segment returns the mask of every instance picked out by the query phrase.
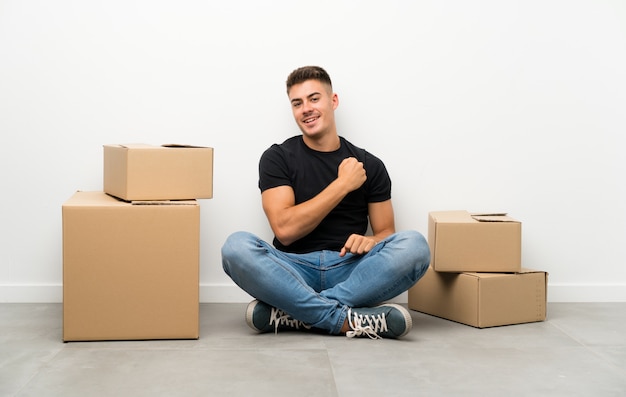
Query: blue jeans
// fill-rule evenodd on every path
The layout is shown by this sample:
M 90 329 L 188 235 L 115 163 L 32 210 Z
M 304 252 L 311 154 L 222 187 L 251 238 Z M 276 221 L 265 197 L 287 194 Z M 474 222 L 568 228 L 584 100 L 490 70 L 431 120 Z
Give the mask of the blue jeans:
M 237 232 L 229 236 L 222 249 L 222 260 L 224 270 L 238 286 L 252 296 L 270 305 L 283 310 L 293 318 L 333 334 L 339 334 L 347 315 L 347 308 L 370 307 L 399 295 L 415 284 L 427 270 L 430 260 L 430 252 L 427 242 L 421 234 L 415 231 L 406 231 L 393 234 L 374 246 L 371 251 L 363 255 L 347 254 L 342 258 L 336 251 L 319 251 L 303 254 L 294 254 L 281 251 L 249 232 Z

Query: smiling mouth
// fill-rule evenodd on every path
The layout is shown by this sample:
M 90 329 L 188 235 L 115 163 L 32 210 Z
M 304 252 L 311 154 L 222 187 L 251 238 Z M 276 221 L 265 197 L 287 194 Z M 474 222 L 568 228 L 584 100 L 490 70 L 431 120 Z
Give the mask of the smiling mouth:
M 309 124 L 315 121 L 320 117 L 318 116 L 314 116 L 303 119 L 302 123 L 303 122 L 305 124 Z

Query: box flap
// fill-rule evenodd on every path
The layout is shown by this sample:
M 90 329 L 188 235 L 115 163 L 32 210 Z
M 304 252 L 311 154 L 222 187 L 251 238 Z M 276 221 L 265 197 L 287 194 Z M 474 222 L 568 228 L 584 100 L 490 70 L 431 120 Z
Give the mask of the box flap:
M 481 222 L 516 222 L 518 221 L 508 216 L 507 217 L 507 213 L 471 213 L 471 217 L 475 220 Z
M 486 278 L 501 277 L 509 275 L 509 276 L 513 276 L 521 274 L 542 273 L 548 273 L 545 271 L 526 268 L 521 268 L 521 270 L 517 272 L 463 272 L 464 275 L 479 278 L 477 279 Z
M 203 146 L 190 145 L 182 144 L 164 144 L 160 146 L 162 147 L 171 148 L 207 148 Z
M 473 216 L 505 216 L 509 213 L 505 212 L 470 212 L 470 215 Z
M 546 271 L 536 270 L 522 267 L 519 273 L 519 274 L 532 273 L 547 273 Z
M 129 202 L 133 205 L 197 205 L 197 202 L 194 200 L 137 200 Z
M 173 143 L 163 144 L 159 146 L 150 144 L 140 143 L 127 143 L 123 144 L 106 144 L 102 146 L 115 147 L 130 149 L 148 149 L 171 148 L 208 148 L 204 146 L 191 145 L 185 144 L 177 144 Z

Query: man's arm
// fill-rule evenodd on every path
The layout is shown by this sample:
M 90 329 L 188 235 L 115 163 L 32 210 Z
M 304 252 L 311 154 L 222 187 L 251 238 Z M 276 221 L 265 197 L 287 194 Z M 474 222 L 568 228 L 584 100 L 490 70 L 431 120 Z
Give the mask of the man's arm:
M 281 186 L 265 190 L 262 194 L 262 205 L 271 227 L 277 239 L 286 246 L 305 236 L 315 229 L 331 210 L 336 207 L 347 194 L 361 186 L 366 180 L 365 171 L 362 164 L 354 158 L 347 158 L 339 166 L 337 178 L 316 196 L 305 202 L 296 205 L 293 189 L 289 186 Z
M 395 232 L 395 224 L 393 208 L 391 199 L 385 201 L 376 203 L 370 203 L 368 207 L 370 223 L 373 235 L 371 236 L 365 236 L 354 234 L 349 237 L 341 251 L 339 256 L 343 256 L 349 252 L 355 254 L 363 254 L 369 252 L 376 244 Z

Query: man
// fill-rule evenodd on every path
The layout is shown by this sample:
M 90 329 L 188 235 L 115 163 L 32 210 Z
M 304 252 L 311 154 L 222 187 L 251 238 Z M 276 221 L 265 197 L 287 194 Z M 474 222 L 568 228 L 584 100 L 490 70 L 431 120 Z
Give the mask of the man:
M 337 94 L 333 92 L 331 79 L 324 69 L 313 65 L 294 70 L 287 79 L 287 92 L 295 120 L 302 133 L 266 150 L 259 162 L 259 187 L 262 193 L 262 205 L 274 234 L 273 246 L 250 233 L 238 231 L 229 237 L 222 248 L 223 268 L 236 284 L 256 299 L 247 306 L 246 319 L 249 326 L 259 332 L 311 328 L 332 334 L 378 338 L 397 338 L 407 334 L 412 326 L 411 314 L 402 306 L 394 304 L 380 304 L 407 290 L 424 275 L 430 260 L 430 252 L 424 237 L 416 231 L 396 232 L 391 197 L 391 181 L 383 164 L 377 157 L 357 147 L 338 135 L 334 115 L 339 102 Z M 366 236 L 369 221 L 372 233 Z

